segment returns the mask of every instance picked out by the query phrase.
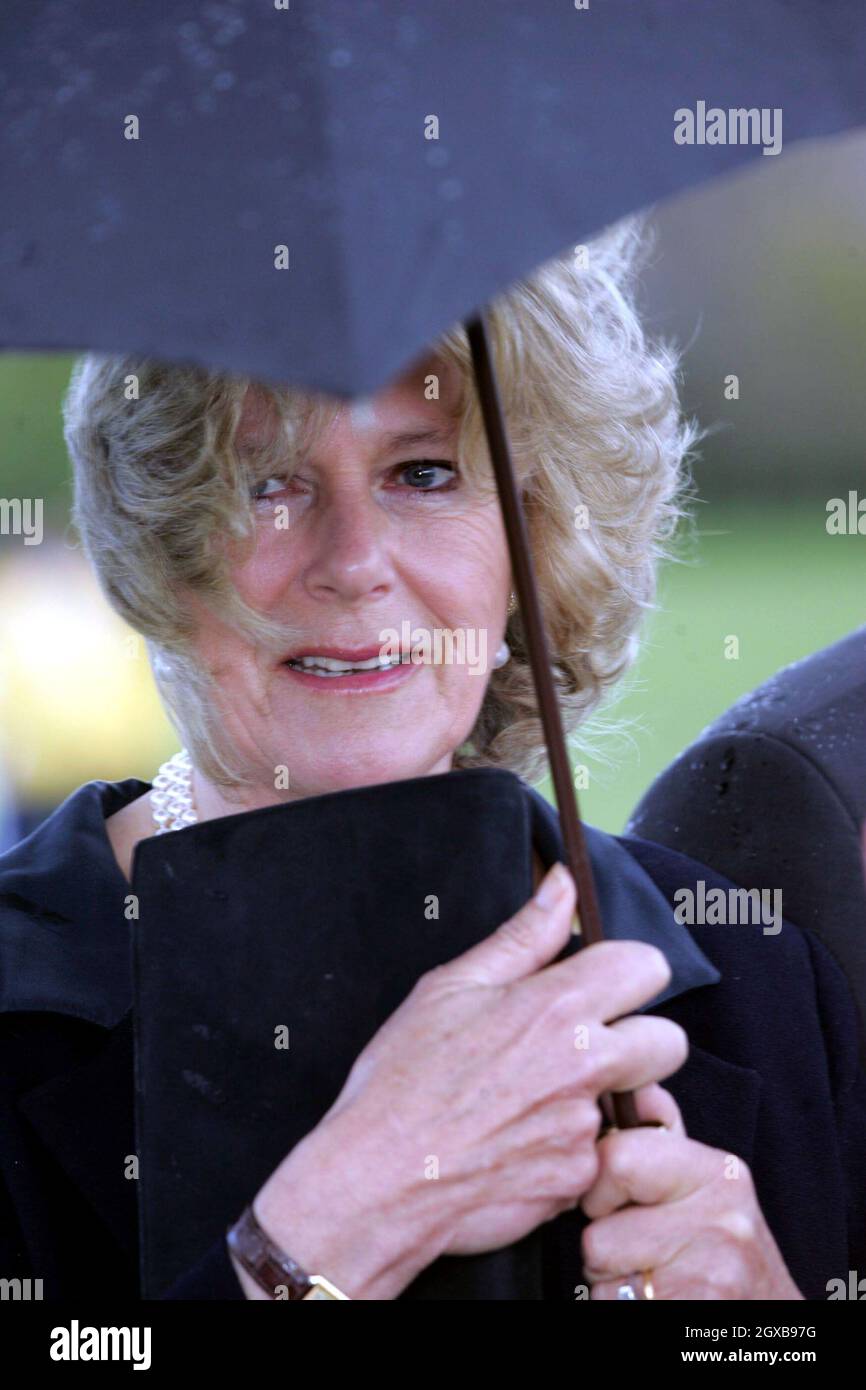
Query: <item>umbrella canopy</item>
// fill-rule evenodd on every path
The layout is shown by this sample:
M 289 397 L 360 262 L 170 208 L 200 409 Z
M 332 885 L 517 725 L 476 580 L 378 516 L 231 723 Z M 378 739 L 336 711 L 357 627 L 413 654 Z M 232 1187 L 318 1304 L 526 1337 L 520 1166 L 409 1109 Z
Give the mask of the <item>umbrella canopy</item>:
M 181 1 L 156 9 L 146 0 L 7 1 L 0 16 L 0 199 L 0 347 L 141 352 L 339 394 L 368 393 L 392 377 L 440 333 L 542 262 L 628 212 L 757 159 L 768 164 L 798 138 L 827 135 L 866 121 L 866 11 L 859 0 L 752 0 L 745 6 L 722 0 L 613 0 L 583 9 L 559 0 L 500 0 L 486 7 L 461 0 L 395 6 L 387 0 L 317 0 L 315 6 Z

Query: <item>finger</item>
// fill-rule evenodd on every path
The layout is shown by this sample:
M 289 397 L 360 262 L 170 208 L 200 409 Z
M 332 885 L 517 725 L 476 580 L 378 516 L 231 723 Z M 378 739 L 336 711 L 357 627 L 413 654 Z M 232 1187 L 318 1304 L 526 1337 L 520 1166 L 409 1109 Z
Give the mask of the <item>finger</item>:
M 646 1087 L 677 1072 L 682 1066 L 688 1054 L 688 1037 L 684 1030 L 671 1020 L 651 1015 L 639 1015 L 617 1021 L 605 1028 L 589 1033 L 590 1045 L 596 1048 L 594 1082 L 600 1091 L 623 1091 Z
M 573 878 L 564 865 L 557 863 L 548 871 L 534 896 L 514 916 L 503 923 L 489 936 L 440 968 L 441 972 L 460 980 L 492 986 L 507 984 L 533 974 L 559 954 L 571 936 L 577 893 Z
M 685 1136 L 686 1130 L 679 1108 L 671 1093 L 656 1083 L 649 1083 L 633 1093 L 638 1116 L 642 1125 L 662 1127 L 669 1132 Z M 601 1137 L 613 1130 L 618 1129 L 611 1100 L 614 1093 L 607 1093 L 598 1099 L 604 1115 Z
M 582 1232 L 581 1249 L 583 1268 L 586 1279 L 591 1284 L 624 1277 L 636 1271 L 650 1269 L 659 1270 L 681 1259 L 691 1242 L 700 1234 L 691 1211 L 677 1211 L 665 1206 L 628 1207 L 591 1222 Z
M 540 972 L 531 987 L 540 991 L 548 988 L 567 989 L 575 996 L 575 1009 L 589 1019 L 607 1022 L 623 1017 L 647 1003 L 665 988 L 672 976 L 671 968 L 665 956 L 657 947 L 638 941 L 609 940 L 583 947 L 574 954 Z
M 687 1300 L 741 1300 L 750 1298 L 750 1279 L 748 1266 L 742 1255 L 719 1235 L 712 1232 L 701 1232 L 676 1252 L 670 1261 L 607 1274 L 604 1278 L 595 1279 L 584 1269 L 585 1279 L 590 1283 L 590 1300 L 616 1300 L 620 1287 L 629 1283 L 641 1301 L 644 1296 L 644 1274 L 651 1284 L 654 1299 L 674 1301 Z
M 639 1118 L 643 1124 L 650 1125 L 654 1123 L 663 1125 L 667 1132 L 686 1137 L 686 1130 L 679 1107 L 670 1092 L 657 1083 L 651 1083 L 634 1092 L 634 1099 Z
M 725 1176 L 729 1170 L 729 1155 L 663 1129 L 638 1128 L 632 1130 L 611 1132 L 598 1142 L 599 1169 L 595 1183 L 584 1196 L 582 1206 L 589 1219 L 597 1219 L 629 1204 L 642 1205 L 667 1204 L 681 1200 L 700 1188 Z

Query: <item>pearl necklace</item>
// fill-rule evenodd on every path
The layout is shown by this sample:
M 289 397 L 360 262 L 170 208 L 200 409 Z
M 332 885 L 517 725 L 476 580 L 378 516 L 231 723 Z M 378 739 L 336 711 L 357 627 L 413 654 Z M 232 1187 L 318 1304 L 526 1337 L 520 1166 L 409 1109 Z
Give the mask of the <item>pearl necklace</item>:
M 150 798 L 156 835 L 185 828 L 198 822 L 192 789 L 192 765 L 190 756 L 186 749 L 182 749 L 161 765 L 153 780 Z

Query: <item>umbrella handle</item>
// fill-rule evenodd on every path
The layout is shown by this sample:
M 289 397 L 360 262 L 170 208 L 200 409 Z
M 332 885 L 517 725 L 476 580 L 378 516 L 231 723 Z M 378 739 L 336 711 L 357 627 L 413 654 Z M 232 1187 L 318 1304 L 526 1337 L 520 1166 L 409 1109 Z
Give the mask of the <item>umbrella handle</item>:
M 587 945 L 605 939 L 596 890 L 565 744 L 561 715 L 551 672 L 551 662 L 531 555 L 525 517 L 516 485 L 508 437 L 492 358 L 484 309 L 465 323 L 473 363 L 476 385 L 503 516 L 517 594 L 551 770 L 564 844 L 565 861 L 577 885 L 582 934 Z M 618 1128 L 633 1128 L 640 1124 L 632 1092 L 613 1093 L 611 1103 Z

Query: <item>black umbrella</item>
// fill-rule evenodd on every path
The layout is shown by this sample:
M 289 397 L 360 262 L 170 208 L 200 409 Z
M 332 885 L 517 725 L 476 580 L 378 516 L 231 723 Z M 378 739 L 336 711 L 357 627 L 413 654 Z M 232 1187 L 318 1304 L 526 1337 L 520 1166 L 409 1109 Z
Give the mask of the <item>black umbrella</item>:
M 0 21 L 2 140 L 6 218 L 1 243 L 0 346 L 134 351 L 343 395 L 368 392 L 384 383 L 456 320 L 466 320 L 487 437 L 503 507 L 515 580 L 551 763 L 567 860 L 578 882 L 584 938 L 597 941 L 602 929 L 565 748 L 542 619 L 481 307 L 508 283 L 625 212 L 737 167 L 749 157 L 774 158 L 796 138 L 831 134 L 866 121 L 866 14 L 856 0 L 814 5 L 805 0 L 755 0 L 746 8 L 718 0 L 611 0 L 592 9 L 539 0 L 531 7 L 509 0 L 490 8 L 453 1 L 410 9 L 337 0 L 312 7 L 180 4 L 157 16 L 151 4 L 12 4 Z M 635 1122 L 634 1108 L 619 1097 L 617 1122 Z
M 700 0 L 605 0 L 580 11 L 570 0 L 454 0 L 396 5 L 387 0 L 273 3 L 129 0 L 7 0 L 0 16 L 0 161 L 3 219 L 0 241 L 0 347 L 89 348 L 189 361 L 336 394 L 369 393 L 397 373 L 440 333 L 540 263 L 631 211 L 757 159 L 769 165 L 798 138 L 828 135 L 866 121 L 866 14 L 860 0 Z M 710 114 L 755 110 L 738 143 Z

